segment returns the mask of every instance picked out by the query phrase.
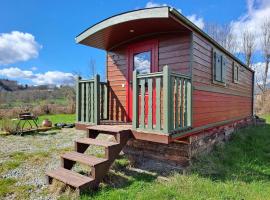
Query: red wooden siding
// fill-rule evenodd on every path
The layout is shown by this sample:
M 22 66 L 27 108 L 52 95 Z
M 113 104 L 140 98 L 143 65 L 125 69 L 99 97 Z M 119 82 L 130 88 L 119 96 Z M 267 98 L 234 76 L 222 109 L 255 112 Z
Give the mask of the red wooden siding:
M 219 122 L 240 117 L 252 116 L 252 72 L 242 67 L 239 71 L 239 83 L 233 83 L 233 60 L 229 57 L 227 57 L 226 86 L 222 86 L 212 83 L 212 47 L 210 43 L 196 34 L 194 32 L 193 41 L 193 71 L 192 69 L 194 91 L 193 94 L 193 128 L 206 125 L 212 123 Z
M 126 102 L 126 94 L 127 66 L 127 54 L 126 49 L 128 45 L 127 44 L 107 53 L 107 79 L 110 85 L 109 96 L 109 119 L 113 120 L 122 121 L 126 121 L 127 117 Z M 157 39 L 158 41 L 158 58 L 159 71 L 161 71 L 163 66 L 167 65 L 174 71 L 186 74 L 190 74 L 190 52 L 191 40 L 190 34 L 184 33 L 177 33 L 173 34 L 165 34 L 157 36 L 149 37 L 148 40 Z M 122 84 L 125 84 L 125 87 L 122 87 Z
M 197 127 L 217 122 L 224 121 L 236 118 L 250 116 L 252 111 L 251 110 L 251 98 L 249 97 L 233 96 L 225 94 L 216 93 L 203 91 L 195 90 L 193 94 L 193 127 Z

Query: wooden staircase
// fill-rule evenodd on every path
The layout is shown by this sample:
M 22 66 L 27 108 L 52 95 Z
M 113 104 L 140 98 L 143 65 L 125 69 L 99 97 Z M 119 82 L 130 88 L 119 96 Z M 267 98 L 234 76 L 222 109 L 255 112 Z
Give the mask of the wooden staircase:
M 50 171 L 46 173 L 47 179 L 49 184 L 51 184 L 53 179 L 56 179 L 76 189 L 80 192 L 87 189 L 96 189 L 102 180 L 109 170 L 110 167 L 128 141 L 131 137 L 131 126 L 127 125 L 118 126 L 100 125 L 89 127 L 87 133 L 87 138 L 80 138 L 75 141 L 75 151 L 66 153 L 61 156 L 61 167 L 57 168 L 56 170 Z M 90 145 L 102 146 L 105 150 L 105 158 L 98 158 L 94 156 L 84 154 L 84 153 Z M 91 167 L 91 171 L 88 176 L 82 175 L 71 170 L 76 162 L 87 165 Z M 112 142 L 100 140 L 96 139 L 96 138 L 100 133 L 114 135 L 116 142 Z

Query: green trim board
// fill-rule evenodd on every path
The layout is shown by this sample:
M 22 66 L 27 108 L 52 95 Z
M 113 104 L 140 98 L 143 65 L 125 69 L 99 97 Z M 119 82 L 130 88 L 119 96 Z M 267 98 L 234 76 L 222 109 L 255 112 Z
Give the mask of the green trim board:
M 250 95 L 238 94 L 233 91 L 225 91 L 228 89 L 224 88 L 216 87 L 215 85 L 212 85 L 208 86 L 193 86 L 193 89 L 196 90 L 204 91 L 208 92 L 212 92 L 217 93 L 230 95 L 237 96 L 246 97 L 251 97 L 249 98 L 253 97 Z

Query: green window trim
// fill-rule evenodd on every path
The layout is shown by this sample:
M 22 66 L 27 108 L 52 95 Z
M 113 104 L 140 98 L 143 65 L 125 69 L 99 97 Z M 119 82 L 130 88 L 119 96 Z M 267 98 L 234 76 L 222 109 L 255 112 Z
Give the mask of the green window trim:
M 212 59 L 213 59 L 212 64 L 213 79 L 213 83 L 216 84 L 224 86 L 226 86 L 226 68 L 227 70 L 226 62 L 227 64 L 225 55 L 221 53 L 216 50 L 213 50 Z
M 234 62 L 233 65 L 233 82 L 235 83 L 239 83 L 239 65 Z

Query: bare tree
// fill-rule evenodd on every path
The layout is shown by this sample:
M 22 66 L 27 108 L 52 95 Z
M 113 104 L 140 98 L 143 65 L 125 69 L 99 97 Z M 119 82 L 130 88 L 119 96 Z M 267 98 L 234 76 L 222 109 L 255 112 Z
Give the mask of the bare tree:
M 96 74 L 96 62 L 92 57 L 89 62 L 90 77 L 94 77 Z
M 240 48 L 241 48 L 241 52 L 243 52 L 245 61 L 248 67 L 251 67 L 252 61 L 253 56 L 255 51 L 256 46 L 255 42 L 256 42 L 255 34 L 248 29 L 247 28 L 243 30 L 241 39 L 241 43 Z
M 235 52 L 236 54 L 237 45 L 236 38 L 234 34 L 233 33 L 231 26 L 227 24 L 221 25 L 214 23 L 207 23 L 205 26 L 205 31 L 214 39 L 227 50 L 234 54 Z
M 270 59 L 270 17 L 263 22 L 263 23 L 261 27 L 261 35 L 262 33 L 261 43 L 263 54 L 264 59 L 265 63 L 265 67 L 262 80 L 262 84 L 261 89 L 263 93 L 265 93 L 267 89 L 267 83 L 269 67 Z

